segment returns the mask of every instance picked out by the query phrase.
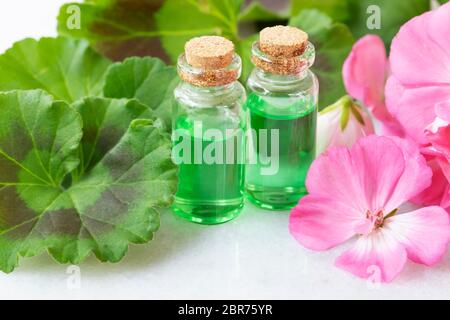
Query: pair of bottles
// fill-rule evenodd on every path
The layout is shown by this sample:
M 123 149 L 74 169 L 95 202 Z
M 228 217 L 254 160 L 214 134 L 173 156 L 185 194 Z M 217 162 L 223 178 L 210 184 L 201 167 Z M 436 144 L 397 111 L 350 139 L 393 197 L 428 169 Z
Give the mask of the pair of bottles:
M 315 54 L 313 45 L 309 43 L 307 34 L 297 28 L 281 26 L 261 30 L 260 39 L 252 46 L 252 60 L 255 67 L 247 82 L 248 98 L 244 87 L 238 82 L 241 72 L 241 59 L 234 51 L 234 44 L 223 37 L 198 37 L 188 42 L 178 62 L 178 71 L 182 81 L 175 91 L 176 102 L 173 112 L 173 159 L 179 166 L 179 184 L 173 208 L 178 215 L 191 221 L 204 224 L 216 224 L 226 222 L 238 216 L 243 206 L 245 197 L 259 207 L 274 210 L 291 209 L 306 192 L 305 183 L 306 174 L 315 156 L 316 124 L 318 96 L 318 82 L 316 77 L 309 69 L 314 62 Z

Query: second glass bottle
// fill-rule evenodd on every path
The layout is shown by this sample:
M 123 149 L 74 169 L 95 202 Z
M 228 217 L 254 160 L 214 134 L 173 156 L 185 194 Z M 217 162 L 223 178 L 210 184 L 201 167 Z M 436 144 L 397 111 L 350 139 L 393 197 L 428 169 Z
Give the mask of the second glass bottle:
M 313 64 L 315 57 L 314 47 L 308 40 L 308 35 L 299 29 L 285 26 L 277 26 L 261 30 L 260 40 L 254 43 L 252 50 L 252 59 L 255 67 L 247 83 L 248 95 L 246 106 L 248 114 L 248 125 L 251 130 L 249 137 L 249 157 L 246 176 L 246 191 L 248 199 L 259 207 L 274 210 L 285 210 L 294 207 L 302 196 L 306 195 L 305 179 L 310 166 L 315 157 L 316 125 L 319 86 L 317 78 L 309 69 Z

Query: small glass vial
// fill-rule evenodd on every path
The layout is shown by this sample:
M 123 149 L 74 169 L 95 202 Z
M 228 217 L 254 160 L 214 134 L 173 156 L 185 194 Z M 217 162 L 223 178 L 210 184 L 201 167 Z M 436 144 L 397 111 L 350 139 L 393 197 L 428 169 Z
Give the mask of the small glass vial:
M 315 57 L 315 48 L 308 40 L 308 35 L 299 29 L 285 26 L 275 26 L 261 31 L 259 40 L 252 45 L 252 60 L 255 67 L 247 82 L 248 96 L 246 107 L 248 115 L 249 139 L 249 162 L 246 172 L 246 194 L 248 199 L 257 206 L 272 210 L 283 210 L 290 209 L 296 205 L 301 197 L 307 193 L 305 181 L 308 170 L 315 157 L 316 127 L 319 85 L 317 78 L 309 69 L 313 64 Z
M 225 38 L 214 36 L 205 36 L 190 40 L 185 47 L 185 53 L 180 56 L 178 62 L 178 73 L 182 80 L 174 93 L 176 100 L 173 112 L 173 148 L 172 157 L 179 166 L 179 182 L 173 208 L 175 213 L 190 221 L 203 224 L 217 224 L 226 222 L 238 216 L 243 206 L 244 200 L 245 150 L 245 114 L 242 108 L 246 98 L 245 88 L 236 80 L 240 77 L 242 67 L 241 58 L 235 53 L 233 43 Z

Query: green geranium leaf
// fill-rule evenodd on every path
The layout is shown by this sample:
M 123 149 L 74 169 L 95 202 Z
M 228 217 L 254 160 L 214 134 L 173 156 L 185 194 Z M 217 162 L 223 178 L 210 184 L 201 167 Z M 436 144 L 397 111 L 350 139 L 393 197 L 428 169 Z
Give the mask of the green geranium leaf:
M 264 7 L 256 0 L 243 9 L 244 0 L 96 0 L 86 1 L 84 3 L 68 3 L 61 8 L 58 20 L 58 32 L 62 35 L 77 38 L 87 39 L 95 49 L 109 58 L 122 61 L 125 57 L 138 56 L 155 56 L 175 65 L 179 55 L 183 52 L 185 42 L 193 37 L 205 35 L 220 35 L 228 38 L 236 44 L 237 53 L 244 57 L 247 55 L 244 49 L 248 48 L 248 38 L 249 32 L 239 32 L 239 22 L 253 23 L 264 21 L 282 20 L 287 19 L 286 13 L 274 13 Z M 246 79 L 252 67 L 250 59 L 243 59 L 243 72 L 242 79 Z M 79 26 L 74 25 L 75 17 L 79 13 Z
M 103 86 L 105 72 L 110 64 L 110 61 L 102 57 L 89 48 L 89 42 L 64 38 L 44 38 L 39 41 L 28 39 L 15 43 L 13 47 L 0 56 L 0 90 L 4 91 L 20 89 L 26 90 L 33 89 L 43 89 L 57 99 L 71 103 L 85 96 L 94 96 L 101 93 Z
M 105 96 L 111 98 L 121 98 L 136 99 L 141 103 L 145 105 L 153 111 L 155 116 L 163 120 L 167 130 L 170 131 L 171 125 L 171 116 L 173 99 L 173 91 L 178 82 L 176 68 L 167 66 L 160 60 L 156 58 L 150 58 L 130 58 L 121 63 L 117 63 L 112 66 L 107 73 L 104 91 Z
M 92 252 L 102 261 L 118 261 L 124 256 L 130 243 L 142 243 L 151 239 L 159 224 L 159 216 L 155 208 L 169 205 L 176 185 L 175 167 L 170 159 L 171 140 L 150 120 L 130 120 L 146 109 L 139 106 L 137 102 L 88 100 L 78 103 L 73 107 L 62 101 L 54 101 L 50 95 L 39 90 L 0 93 L 0 203 L 0 269 L 8 273 L 17 266 L 19 256 L 34 256 L 46 250 L 60 263 L 79 263 Z M 96 125 L 90 122 L 84 130 L 81 114 L 92 108 L 96 102 L 101 110 L 93 117 L 98 120 L 109 119 L 98 122 L 95 136 L 99 136 L 98 143 L 103 143 L 108 131 L 107 122 L 123 131 L 123 124 L 117 124 L 120 111 L 106 109 L 123 107 L 129 115 L 123 123 L 132 122 L 126 132 L 102 157 L 94 152 L 93 161 L 87 163 L 93 168 L 74 181 L 67 182 L 67 177 L 80 163 L 79 148 L 89 151 L 90 139 L 82 136 Z
M 313 70 L 318 76 L 320 83 L 320 97 L 319 102 L 321 109 L 331 104 L 341 97 L 346 94 L 342 78 L 342 65 L 350 52 L 354 41 L 354 39 L 348 27 L 341 23 L 333 23 L 331 18 L 317 10 L 304 10 L 290 20 L 290 25 L 298 27 L 309 33 L 310 41 L 316 46 L 316 61 L 314 65 Z
M 324 13 L 336 21 L 345 21 L 349 18 L 350 14 L 349 13 L 348 0 L 291 0 L 291 14 L 293 17 L 297 15 L 304 10 L 315 9 L 320 11 Z
M 347 22 L 355 37 L 359 38 L 369 33 L 379 35 L 384 41 L 387 47 L 390 47 L 390 44 L 393 38 L 398 32 L 401 26 L 409 20 L 429 10 L 430 8 L 430 0 L 346 0 L 349 4 L 349 8 L 351 15 Z M 370 6 L 376 9 L 378 14 L 380 14 L 381 22 L 380 28 L 370 29 L 368 27 L 368 22 L 369 18 L 375 11 L 368 11 Z
M 145 56 L 149 55 L 158 56 L 165 56 L 158 37 L 162 34 L 156 30 L 154 18 L 154 14 L 160 7 L 164 0 L 92 0 L 85 3 L 68 3 L 61 7 L 58 19 L 58 30 L 59 34 L 89 40 L 96 50 L 108 57 L 114 60 L 122 60 L 127 57 L 134 56 Z
M 152 111 L 147 107 L 135 100 L 120 99 L 120 100 L 95 97 L 83 99 L 73 104 L 74 109 L 78 111 L 82 118 L 83 124 L 83 135 L 80 147 L 80 165 L 76 177 L 79 177 L 93 168 L 104 156 L 109 151 L 116 145 L 128 129 L 131 122 L 136 119 L 141 118 L 153 118 Z

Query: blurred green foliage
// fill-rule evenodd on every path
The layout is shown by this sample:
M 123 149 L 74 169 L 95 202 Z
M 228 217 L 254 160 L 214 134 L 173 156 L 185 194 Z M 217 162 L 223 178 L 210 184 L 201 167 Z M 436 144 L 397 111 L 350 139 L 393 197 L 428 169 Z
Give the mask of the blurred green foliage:
M 63 6 L 60 11 L 58 29 L 60 34 L 77 38 L 88 39 L 97 51 L 114 60 L 120 60 L 132 56 L 156 56 L 174 65 L 178 56 L 183 51 L 184 43 L 192 37 L 211 34 L 224 36 L 235 42 L 237 51 L 243 58 L 243 80 L 245 80 L 252 68 L 250 52 L 251 45 L 260 29 L 266 26 L 291 23 L 307 30 L 317 50 L 317 60 L 315 70 L 322 85 L 321 108 L 329 104 L 345 94 L 341 74 L 342 65 L 356 39 L 368 33 L 380 35 L 388 47 L 401 25 L 413 17 L 430 9 L 430 0 L 294 0 L 286 1 L 286 8 L 280 8 L 281 0 L 250 1 L 240 0 L 85 0 L 83 4 L 69 3 Z M 73 12 L 69 9 L 76 4 L 81 10 L 81 29 L 72 29 L 68 27 L 67 22 Z M 380 14 L 380 28 L 374 28 L 367 22 L 375 14 Z

